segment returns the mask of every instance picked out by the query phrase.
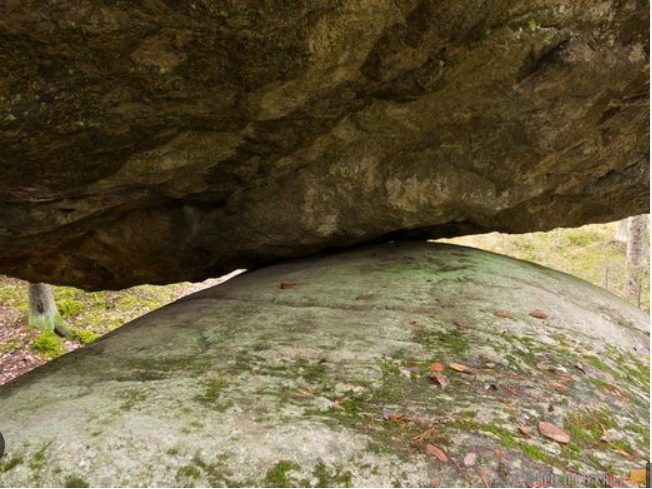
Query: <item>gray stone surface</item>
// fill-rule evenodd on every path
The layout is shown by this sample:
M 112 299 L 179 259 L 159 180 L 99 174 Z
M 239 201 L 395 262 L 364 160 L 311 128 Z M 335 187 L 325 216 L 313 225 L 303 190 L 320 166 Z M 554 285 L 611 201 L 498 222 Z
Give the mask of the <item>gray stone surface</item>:
M 649 323 L 646 315 L 599 288 L 564 274 L 498 255 L 462 247 L 412 242 L 375 246 L 263 268 L 186 298 L 136 320 L 90 345 L 56 360 L 0 389 L 0 427 L 8 448 L 0 464 L 0 486 L 88 484 L 106 486 L 190 485 L 335 486 L 483 486 L 482 477 L 494 487 L 524 487 L 526 476 L 594 474 L 605 471 L 623 476 L 649 458 Z M 428 380 L 430 364 L 459 362 L 474 370 L 468 375 L 446 368 L 441 374 L 450 383 L 443 391 Z M 542 437 L 537 431 L 538 421 L 548 421 L 571 432 L 571 443 L 563 446 Z M 450 460 L 443 463 L 425 451 L 429 442 L 444 449 Z M 461 461 L 470 452 L 477 454 L 477 465 L 466 469 Z M 536 308 L 549 317 L 540 319 L 528 315 Z M 511 317 L 496 317 L 495 311 L 507 311 Z
M 391 235 L 416 238 L 458 235 L 492 230 L 521 232 L 616 219 L 649 211 L 649 3 L 641 1 L 506 0 L 240 1 L 143 2 L 5 0 L 0 7 L 0 271 L 27 279 L 96 289 L 200 279 L 333 247 L 342 247 Z

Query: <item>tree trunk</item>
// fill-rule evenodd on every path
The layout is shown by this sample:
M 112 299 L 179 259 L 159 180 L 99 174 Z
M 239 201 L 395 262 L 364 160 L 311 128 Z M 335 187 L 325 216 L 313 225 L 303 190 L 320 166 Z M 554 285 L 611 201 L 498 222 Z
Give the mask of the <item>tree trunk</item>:
M 628 229 L 628 219 L 621 219 L 618 223 L 614 238 L 615 240 L 625 244 L 627 243 L 629 234 Z
M 627 259 L 627 270 L 626 293 L 630 302 L 640 306 L 642 270 L 645 252 L 645 231 L 647 223 L 646 215 L 640 215 L 628 218 L 628 233 L 626 257 Z
M 58 311 L 54 298 L 54 292 L 50 285 L 43 283 L 29 283 L 29 323 L 30 327 L 44 331 L 51 330 L 65 336 L 69 336 L 70 332 Z

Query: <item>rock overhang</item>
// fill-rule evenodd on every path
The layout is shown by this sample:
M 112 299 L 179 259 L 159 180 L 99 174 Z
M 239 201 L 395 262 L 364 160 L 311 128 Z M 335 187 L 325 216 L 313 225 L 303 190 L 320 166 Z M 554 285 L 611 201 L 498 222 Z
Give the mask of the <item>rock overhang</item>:
M 344 3 L 334 8 L 331 2 L 285 3 L 272 7 L 255 1 L 231 6 L 210 3 L 113 6 L 21 4 L 4 6 L 0 111 L 5 114 L 0 123 L 0 271 L 27 279 L 96 289 L 200 279 L 327 249 L 387 238 L 431 238 L 489 231 L 524 232 L 610 220 L 649 211 L 648 7 L 635 2 L 610 5 L 549 2 L 423 2 Z

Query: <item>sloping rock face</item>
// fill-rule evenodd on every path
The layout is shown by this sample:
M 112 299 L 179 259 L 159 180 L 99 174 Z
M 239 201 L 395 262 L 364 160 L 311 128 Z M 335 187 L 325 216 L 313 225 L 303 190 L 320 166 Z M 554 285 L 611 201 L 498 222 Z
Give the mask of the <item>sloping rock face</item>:
M 569 486 L 569 482 L 542 477 L 624 475 L 649 459 L 649 325 L 645 314 L 586 282 L 532 264 L 468 248 L 420 243 L 377 246 L 260 269 L 189 297 L 136 320 L 89 346 L 56 360 L 0 389 L 0 429 L 8 445 L 0 469 L 0 486 L 64 485 L 149 486 L 340 486 L 485 487 Z M 562 446 L 537 432 L 542 420 L 569 432 L 571 442 Z M 440 461 L 426 449 L 429 443 L 444 451 L 449 461 Z M 446 366 L 457 362 L 473 370 L 463 374 Z M 476 454 L 476 464 L 467 468 L 462 462 L 468 453 Z M 445 389 L 428 378 L 433 372 L 444 379 Z M 429 369 L 434 362 L 447 367 L 438 373 Z
M 641 1 L 479 0 L 278 1 L 111 2 L 80 0 L 59 3 L 10 0 L 0 4 L 0 271 L 27 279 L 96 289 L 200 279 L 324 249 L 392 236 L 422 238 L 489 231 L 522 232 L 615 219 L 649 211 L 648 88 L 649 4 Z

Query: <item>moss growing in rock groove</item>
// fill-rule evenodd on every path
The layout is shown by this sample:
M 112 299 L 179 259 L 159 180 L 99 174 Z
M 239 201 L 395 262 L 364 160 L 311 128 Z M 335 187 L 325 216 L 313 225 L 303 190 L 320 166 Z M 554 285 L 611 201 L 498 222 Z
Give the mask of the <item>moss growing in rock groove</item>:
M 319 488 L 336 487 L 351 487 L 352 481 L 352 474 L 348 471 L 342 471 L 338 468 L 332 468 L 331 470 L 320 460 L 316 465 L 314 469 L 313 474 L 317 481 L 315 487 Z
M 204 392 L 201 394 L 194 397 L 195 400 L 202 403 L 211 405 L 215 403 L 220 396 L 222 391 L 229 385 L 224 379 L 218 378 L 214 378 L 212 379 L 206 380 L 203 382 Z
M 69 488 L 86 488 L 90 487 L 89 483 L 83 479 L 79 477 L 72 477 L 67 479 L 64 485 L 64 487 Z
M 17 466 L 23 463 L 23 459 L 20 457 L 14 457 L 1 464 L 0 465 L 0 472 L 7 472 L 11 470 Z
M 201 472 L 196 466 L 192 465 L 186 465 L 178 469 L 176 476 L 176 483 L 179 485 L 185 484 L 194 485 L 193 483 L 201 476 Z
M 281 488 L 292 487 L 296 487 L 292 480 L 288 475 L 291 471 L 299 469 L 299 466 L 293 462 L 285 460 L 281 460 L 268 470 L 264 480 L 265 487 Z

